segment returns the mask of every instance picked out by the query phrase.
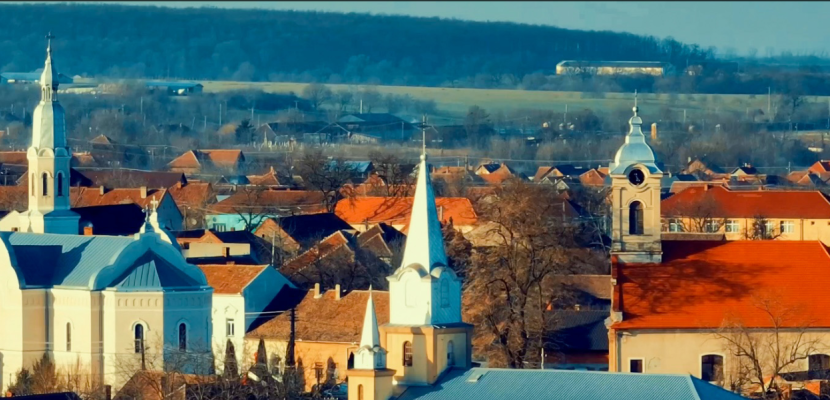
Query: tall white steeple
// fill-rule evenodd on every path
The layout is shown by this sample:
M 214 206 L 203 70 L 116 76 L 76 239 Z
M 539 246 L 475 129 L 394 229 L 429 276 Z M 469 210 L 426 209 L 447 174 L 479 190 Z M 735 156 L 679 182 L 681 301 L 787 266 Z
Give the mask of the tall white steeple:
M 69 189 L 71 152 L 67 147 L 64 110 L 58 101 L 57 94 L 59 82 L 59 76 L 53 65 L 51 43 L 53 37 L 50 32 L 46 37 L 48 41 L 45 65 L 40 78 L 41 99 L 33 113 L 32 143 L 27 152 L 29 167 L 28 174 L 29 184 L 28 211 L 21 216 L 21 230 L 28 232 L 78 234 L 79 228 L 78 224 L 79 216 L 70 210 Z
M 420 157 L 419 168 L 408 231 L 401 268 L 415 264 L 419 264 L 429 272 L 436 265 L 447 266 L 448 264 L 443 242 L 443 236 L 438 216 L 434 193 L 427 164 L 427 156 L 424 148 Z
M 374 306 L 371 288 L 370 288 L 368 301 L 363 324 L 360 346 L 355 355 L 354 366 L 355 369 L 364 369 L 368 370 L 375 369 L 386 369 L 386 352 L 381 346 L 378 324 Z
M 443 238 L 427 164 L 427 157 L 424 150 L 421 157 L 402 263 L 393 275 L 387 278 L 390 282 L 390 324 L 416 326 L 435 324 L 460 323 L 461 284 L 454 272 L 449 268 L 444 246 Z

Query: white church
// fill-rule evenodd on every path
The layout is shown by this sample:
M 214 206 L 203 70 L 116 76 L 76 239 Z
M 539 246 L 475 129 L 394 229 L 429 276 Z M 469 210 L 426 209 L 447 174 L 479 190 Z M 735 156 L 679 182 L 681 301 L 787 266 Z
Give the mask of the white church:
M 186 263 L 174 237 L 160 226 L 155 209 L 151 210 L 140 232 L 131 237 L 79 235 L 79 216 L 70 209 L 69 195 L 70 151 L 67 146 L 64 112 L 58 100 L 58 75 L 53 66 L 50 41 L 40 82 L 41 99 L 33 114 L 32 145 L 28 148 L 29 176 L 28 212 L 19 214 L 19 225 L 10 232 L 0 232 L 0 338 L 0 387 L 5 392 L 20 369 L 31 365 L 47 353 L 59 367 L 72 366 L 117 389 L 143 364 L 148 369 L 158 369 L 166 362 L 190 358 L 186 372 L 207 372 L 210 363 L 191 362 L 210 355 L 212 290 L 200 268 Z

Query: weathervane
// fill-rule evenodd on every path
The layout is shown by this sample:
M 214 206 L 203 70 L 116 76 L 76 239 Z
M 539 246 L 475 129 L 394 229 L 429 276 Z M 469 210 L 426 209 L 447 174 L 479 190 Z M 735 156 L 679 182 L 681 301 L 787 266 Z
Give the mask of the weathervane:
M 634 109 L 633 107 L 634 115 L 637 116 L 638 114 L 638 108 L 637 104 L 638 100 L 637 89 L 635 89 L 634 98 Z

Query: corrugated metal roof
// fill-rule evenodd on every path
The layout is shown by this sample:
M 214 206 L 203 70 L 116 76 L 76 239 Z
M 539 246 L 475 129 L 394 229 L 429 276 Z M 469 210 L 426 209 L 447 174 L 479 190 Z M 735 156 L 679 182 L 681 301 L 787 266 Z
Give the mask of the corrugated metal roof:
M 486 399 L 491 400 L 540 399 L 588 400 L 613 400 L 626 399 L 649 400 L 737 400 L 743 397 L 690 376 L 686 375 L 640 374 L 584 371 L 542 370 L 524 370 L 474 368 L 467 370 L 451 370 L 438 382 L 431 386 L 411 386 L 399 396 L 397 400 L 445 400 Z M 478 375 L 478 379 L 470 379 Z
M 16 258 L 18 272 L 22 275 L 21 288 L 49 286 L 80 287 L 89 288 L 91 278 L 114 261 L 118 254 L 130 244 L 134 242 L 134 238 L 107 236 L 83 236 L 52 234 L 41 234 L 14 232 L 2 233 L 1 238 L 8 243 Z

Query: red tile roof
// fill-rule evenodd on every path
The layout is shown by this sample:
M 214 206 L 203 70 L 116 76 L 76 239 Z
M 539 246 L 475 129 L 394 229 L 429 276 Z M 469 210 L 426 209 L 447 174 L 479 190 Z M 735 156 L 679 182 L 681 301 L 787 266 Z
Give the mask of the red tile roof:
M 830 172 L 830 160 L 820 160 L 813 164 L 808 170 L 808 171 L 818 173 L 826 172 Z
M 327 291 L 319 298 L 314 298 L 314 291 L 310 290 L 301 302 L 297 305 L 295 313 L 296 320 L 295 331 L 297 340 L 322 342 L 355 343 L 360 341 L 361 332 L 368 299 L 369 291 L 357 290 L 341 296 L 339 300 L 335 300 L 335 292 L 331 290 Z M 287 340 L 290 332 L 290 321 L 288 313 L 283 313 L 258 327 L 245 336 L 252 338 L 273 338 Z M 373 290 L 372 294 L 379 326 L 389 322 L 389 292 Z
M 0 210 L 7 211 L 25 211 L 28 207 L 28 196 L 27 185 L 17 185 L 13 186 L 0 186 Z
M 84 207 L 102 205 L 129 204 L 132 203 L 136 204 L 143 208 L 149 206 L 154 197 L 159 203 L 165 195 L 167 191 L 166 189 L 146 189 L 146 196 L 142 199 L 141 192 L 142 188 L 119 188 L 108 190 L 102 196 L 100 193 L 100 188 L 92 188 L 80 187 L 80 188 L 70 188 L 70 202 L 72 207 Z
M 264 265 L 198 265 L 205 275 L 209 286 L 213 288 L 215 294 L 241 294 L 244 289 L 261 273 L 270 266 Z
M 349 241 L 345 234 L 341 231 L 337 231 L 322 240 L 310 249 L 296 257 L 286 262 L 280 270 L 283 274 L 289 276 L 301 271 L 316 262 L 336 254 L 349 258 L 353 257 L 354 253 L 349 246 Z
M 275 170 L 271 167 L 270 171 L 264 174 L 260 175 L 251 175 L 247 176 L 249 182 L 254 185 L 267 186 L 279 186 L 280 184 Z
M 23 165 L 28 165 L 27 155 L 25 151 L 0 151 L 0 163 L 4 164 Z
M 591 169 L 579 175 L 579 180 L 582 185 L 587 186 L 604 186 L 605 180 L 605 175 L 602 174 L 595 169 Z
M 546 176 L 554 170 L 554 168 L 549 166 L 544 166 L 546 167 L 538 167 L 533 179 L 533 182 L 539 182 Z
M 623 319 L 613 327 L 621 329 L 695 329 L 720 327 L 725 318 L 737 318 L 747 327 L 770 327 L 770 321 L 757 306 L 762 299 L 772 299 L 784 308 L 798 308 L 798 320 L 810 320 L 812 327 L 830 328 L 830 299 L 825 295 L 830 283 L 830 255 L 824 245 L 817 241 L 772 241 L 677 241 L 663 242 L 663 262 L 659 264 L 615 264 L 617 285 L 614 291 L 615 309 L 622 311 Z
M 336 205 L 335 214 L 350 224 L 362 224 L 368 219 L 370 224 L 383 222 L 390 225 L 403 225 L 408 224 L 410 218 L 412 206 L 412 197 L 360 197 L 340 200 Z M 436 206 L 443 207 L 443 223 L 448 222 L 451 217 L 455 225 L 474 225 L 478 220 L 477 215 L 469 199 L 465 198 L 436 198 Z
M 198 158 L 193 150 L 189 150 L 184 153 L 167 164 L 168 167 L 173 168 L 199 168 L 201 165 Z
M 215 192 L 214 192 L 211 184 L 206 182 L 191 181 L 183 185 L 175 185 L 168 188 L 167 190 L 173 198 L 179 207 L 188 206 L 195 206 L 199 207 L 205 205 L 215 203 Z
M 757 191 L 741 190 L 732 191 L 721 186 L 704 187 L 690 187 L 666 199 L 661 202 L 662 216 L 683 215 L 692 207 L 704 201 L 711 201 L 714 206 L 712 217 L 735 218 L 752 218 L 760 215 L 769 218 L 830 219 L 830 202 L 820 191 L 794 190 L 790 191 L 782 190 L 761 190 Z
M 231 168 L 236 167 L 239 162 L 245 159 L 240 149 L 202 149 L 200 150 L 189 150 L 167 164 L 169 168 L 200 168 L 203 161 L 207 160 L 215 166 L 220 167 Z

